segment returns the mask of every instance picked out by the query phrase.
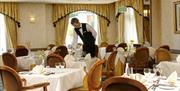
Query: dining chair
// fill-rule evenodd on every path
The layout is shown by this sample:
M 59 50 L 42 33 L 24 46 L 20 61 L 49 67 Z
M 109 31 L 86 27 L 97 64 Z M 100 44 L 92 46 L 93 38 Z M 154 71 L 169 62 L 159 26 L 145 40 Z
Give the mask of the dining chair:
M 169 52 L 170 50 L 170 49 L 169 45 L 162 45 L 158 48 L 163 48 L 168 50 Z
M 65 68 L 66 66 L 66 64 L 62 56 L 61 56 L 57 54 L 53 53 L 47 56 L 47 65 L 51 67 L 55 67 L 55 63 L 60 62 L 64 62 L 65 64 Z
M 98 59 L 94 65 L 93 63 L 93 65 L 90 69 L 88 73 L 85 69 L 85 72 L 86 74 L 83 81 L 84 85 L 83 87 L 75 88 L 68 91 L 99 91 L 101 89 L 102 83 L 101 85 L 102 81 L 101 83 L 102 71 L 102 66 L 104 62 L 103 60 Z
M 16 57 L 12 54 L 7 52 L 8 53 L 4 53 L 3 52 L 2 57 L 3 64 L 10 67 L 16 71 L 18 71 L 17 65 L 17 61 Z
M 102 91 L 148 91 L 146 87 L 141 83 L 139 81 L 127 78 L 122 78 L 124 77 L 116 76 L 118 77 L 113 77 L 108 79 L 104 82 L 103 83 L 102 87 Z
M 95 57 L 98 57 L 99 52 L 99 48 L 96 44 L 95 46 Z
M 57 45 L 54 44 L 49 44 L 47 47 L 48 50 L 50 50 L 55 46 Z
M 132 66 L 135 71 L 136 72 L 143 73 L 143 69 L 146 68 L 150 67 L 149 66 L 148 63 L 149 65 L 149 49 L 146 47 L 139 47 L 141 48 L 137 48 L 135 54 L 134 52 L 134 56 L 133 56 L 131 61 L 129 65 L 131 68 Z
M 104 73 L 103 71 L 103 75 L 105 75 L 107 79 L 108 78 L 114 76 L 115 65 L 115 61 L 117 53 L 117 51 L 113 51 L 115 52 L 112 52 L 108 58 L 108 59 L 105 63 L 106 67 L 104 68 L 106 68 Z
M 127 44 L 125 43 L 121 43 L 116 47 L 122 47 L 125 51 L 127 47 Z
M 162 48 L 158 48 L 155 53 L 155 63 L 157 64 L 162 61 L 171 61 L 171 57 L 170 52 L 166 49 Z
M 101 47 L 107 47 L 108 45 L 108 43 L 107 42 L 103 42 L 98 46 Z
M 55 51 L 56 54 L 58 54 L 64 58 L 68 53 L 68 50 L 66 46 L 58 46 Z
M 18 57 L 23 56 L 27 56 L 28 54 L 28 50 L 25 46 L 21 45 L 20 45 L 16 47 L 15 56 Z
M 133 47 L 137 48 L 135 49 L 142 47 L 142 44 L 133 44 Z
M 30 90 L 43 87 L 43 91 L 47 91 L 47 86 L 50 84 L 47 82 L 35 84 L 28 86 L 23 86 L 23 83 L 22 85 L 23 80 L 19 77 L 18 73 L 13 69 L 7 66 L 0 66 L 0 73 L 2 78 L 2 82 L 4 91 L 21 91 Z
M 111 52 L 115 51 L 116 47 L 115 45 L 108 45 L 106 48 L 106 52 Z

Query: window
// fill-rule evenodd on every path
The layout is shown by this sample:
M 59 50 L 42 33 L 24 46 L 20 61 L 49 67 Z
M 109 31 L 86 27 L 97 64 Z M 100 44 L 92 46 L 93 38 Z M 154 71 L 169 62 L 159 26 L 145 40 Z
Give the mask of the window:
M 85 11 L 76 11 L 78 12 L 71 13 L 69 16 L 69 22 L 67 30 L 66 43 L 66 45 L 68 45 L 72 44 L 74 32 L 73 33 L 74 29 L 74 28 L 71 24 L 71 19 L 75 17 L 79 19 L 80 23 L 87 23 L 93 27 L 97 33 L 98 27 L 97 28 L 98 24 L 96 23 L 98 23 L 97 19 L 97 15 L 91 12 Z M 82 41 L 78 35 L 78 43 L 82 43 Z M 98 40 L 98 35 L 96 38 L 96 45 L 98 43 L 97 38 Z
M 125 32 L 124 33 L 125 37 L 125 41 L 126 43 L 130 43 L 131 39 L 132 41 L 133 39 L 134 43 L 138 43 L 137 31 L 136 27 L 135 16 L 133 8 L 127 8 L 127 11 L 125 13 L 125 21 L 124 28 Z
M 5 23 L 4 16 L 3 14 L 0 14 L 0 55 L 4 52 L 6 51 L 6 27 Z

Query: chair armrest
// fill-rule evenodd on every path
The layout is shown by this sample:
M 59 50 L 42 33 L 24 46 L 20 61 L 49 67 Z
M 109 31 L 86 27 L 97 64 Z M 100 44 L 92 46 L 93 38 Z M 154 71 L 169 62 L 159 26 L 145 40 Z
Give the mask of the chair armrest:
M 50 84 L 47 82 L 43 83 L 34 84 L 29 86 L 25 86 L 21 88 L 24 90 L 28 90 L 38 88 L 42 87 L 46 87 Z

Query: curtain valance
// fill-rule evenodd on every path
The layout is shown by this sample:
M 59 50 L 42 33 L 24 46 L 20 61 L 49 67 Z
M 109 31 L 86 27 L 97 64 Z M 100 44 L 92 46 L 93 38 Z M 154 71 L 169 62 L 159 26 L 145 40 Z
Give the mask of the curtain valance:
M 13 20 L 17 23 L 18 27 L 20 27 L 20 23 L 18 17 L 18 3 L 14 3 L 4 2 L 0 2 L 0 13 L 5 14 L 3 15 L 7 16 Z
M 128 7 L 132 7 L 139 15 L 143 16 L 143 0 L 119 0 L 121 1 L 117 1 L 115 4 L 116 8 L 115 6 L 116 10 L 116 15 L 119 13 L 117 12 L 119 7 L 122 6 Z
M 110 12 L 111 14 L 110 8 L 113 6 L 110 4 L 54 4 L 53 7 L 53 23 L 55 27 L 57 25 L 55 24 L 61 20 L 61 19 L 65 17 L 71 13 L 76 11 L 85 10 L 90 11 L 97 14 L 99 16 L 103 17 L 108 22 L 107 24 L 111 23 L 110 22 Z

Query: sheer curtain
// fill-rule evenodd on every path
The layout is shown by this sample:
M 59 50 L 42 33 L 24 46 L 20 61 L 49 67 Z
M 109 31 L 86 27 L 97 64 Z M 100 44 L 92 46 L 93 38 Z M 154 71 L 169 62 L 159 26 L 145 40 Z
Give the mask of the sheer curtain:
M 133 8 L 127 8 L 127 11 L 125 12 L 124 21 L 125 22 L 124 27 L 124 31 L 125 29 L 124 34 L 124 38 L 126 43 L 130 43 L 131 39 L 132 41 L 133 39 L 134 43 L 138 43 L 137 30 L 136 25 L 135 16 Z
M 6 51 L 7 47 L 7 46 L 6 43 L 7 45 L 6 40 L 6 28 L 5 19 L 3 14 L 0 14 L 0 55 L 4 52 Z

